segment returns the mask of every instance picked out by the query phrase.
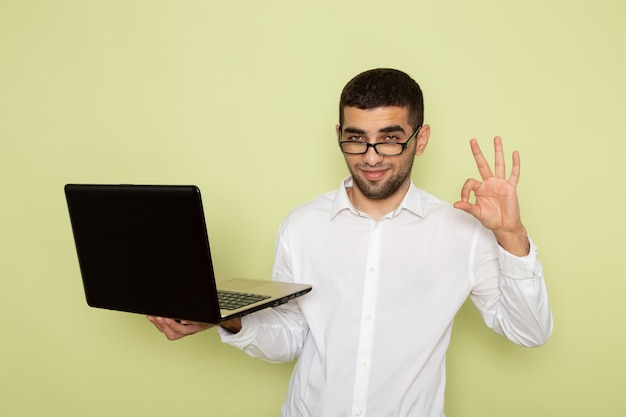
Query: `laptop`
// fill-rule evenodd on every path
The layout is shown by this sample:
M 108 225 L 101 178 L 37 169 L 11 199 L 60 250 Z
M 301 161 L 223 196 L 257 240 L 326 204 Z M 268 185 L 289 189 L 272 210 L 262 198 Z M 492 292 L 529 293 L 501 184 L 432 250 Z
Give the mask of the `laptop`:
M 215 324 L 251 313 L 265 308 L 277 306 L 312 291 L 310 285 L 263 280 L 234 279 L 217 283 L 215 278 L 201 196 L 199 188 L 192 185 L 132 185 L 66 184 L 65 192 L 86 300 L 91 307 Z

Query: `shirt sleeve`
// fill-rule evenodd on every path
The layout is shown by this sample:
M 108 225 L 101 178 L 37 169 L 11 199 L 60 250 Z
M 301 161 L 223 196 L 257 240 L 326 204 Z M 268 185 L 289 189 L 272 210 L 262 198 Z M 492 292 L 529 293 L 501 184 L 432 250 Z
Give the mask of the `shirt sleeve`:
M 543 345 L 552 334 L 553 322 L 542 266 L 539 260 L 537 247 L 531 239 L 530 253 L 524 257 L 519 257 L 509 253 L 493 242 L 497 256 L 487 254 L 495 252 L 489 244 L 486 249 L 475 249 L 472 269 L 474 284 L 470 296 L 488 327 L 512 341 L 522 346 L 533 347 Z
M 218 326 L 218 331 L 222 341 L 242 350 L 251 356 L 271 362 L 288 362 L 293 360 L 300 354 L 309 330 L 307 322 L 298 305 L 300 300 L 296 299 L 277 307 L 268 308 L 249 315 L 242 318 L 242 328 L 236 335 Z M 288 234 L 284 223 L 280 229 L 277 237 L 275 259 L 272 279 L 287 282 L 294 282 L 288 245 Z
M 270 308 L 242 317 L 242 329 L 236 335 L 218 326 L 218 331 L 222 341 L 242 350 L 250 356 L 272 362 L 289 362 L 295 359 L 300 353 L 308 331 L 306 323 L 297 305 L 297 300 L 293 300 L 288 303 L 278 307 Z

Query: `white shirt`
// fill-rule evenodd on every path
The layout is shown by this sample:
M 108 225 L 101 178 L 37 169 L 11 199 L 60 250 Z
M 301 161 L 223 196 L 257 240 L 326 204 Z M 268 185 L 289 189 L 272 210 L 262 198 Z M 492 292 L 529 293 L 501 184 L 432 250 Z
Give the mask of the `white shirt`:
M 535 346 L 545 343 L 552 330 L 552 318 L 536 247 L 531 241 L 531 254 L 522 258 L 509 254 L 499 247 L 493 235 L 471 216 L 417 188 L 413 184 L 397 209 L 377 221 L 353 208 L 345 189 L 352 185 L 350 177 L 335 191 L 327 193 L 294 210 L 281 225 L 278 233 L 273 280 L 313 284 L 313 291 L 294 302 L 244 317 L 242 330 L 236 335 L 219 328 L 222 340 L 243 350 L 252 356 L 275 362 L 290 361 L 298 357 L 282 412 L 284 417 L 390 416 L 440 417 L 444 415 L 445 361 L 453 319 L 469 295 L 489 327 L 520 345 Z

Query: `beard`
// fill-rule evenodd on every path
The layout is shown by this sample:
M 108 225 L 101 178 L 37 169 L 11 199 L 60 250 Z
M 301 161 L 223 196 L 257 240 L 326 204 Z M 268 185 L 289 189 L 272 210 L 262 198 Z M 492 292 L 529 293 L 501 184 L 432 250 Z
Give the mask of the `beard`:
M 358 170 L 359 165 L 356 165 L 354 171 L 352 167 L 348 166 L 354 185 L 368 198 L 376 200 L 380 200 L 388 198 L 395 194 L 408 180 L 409 182 L 413 163 L 413 158 L 409 158 L 408 162 L 400 167 L 400 169 L 393 177 L 381 182 L 371 182 L 355 174 L 355 170 Z M 389 168 L 393 168 L 392 164 Z

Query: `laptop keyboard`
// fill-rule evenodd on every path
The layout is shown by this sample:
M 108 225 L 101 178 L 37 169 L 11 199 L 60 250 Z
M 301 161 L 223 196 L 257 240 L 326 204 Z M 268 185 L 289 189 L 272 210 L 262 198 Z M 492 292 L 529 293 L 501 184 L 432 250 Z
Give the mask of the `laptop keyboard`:
M 219 290 L 218 293 L 218 298 L 221 309 L 229 310 L 233 310 L 241 308 L 253 303 L 269 298 L 269 296 L 263 295 L 234 292 Z

